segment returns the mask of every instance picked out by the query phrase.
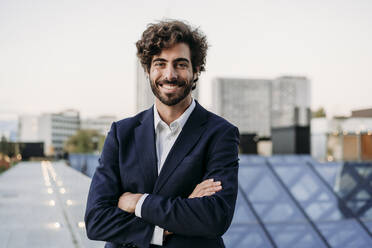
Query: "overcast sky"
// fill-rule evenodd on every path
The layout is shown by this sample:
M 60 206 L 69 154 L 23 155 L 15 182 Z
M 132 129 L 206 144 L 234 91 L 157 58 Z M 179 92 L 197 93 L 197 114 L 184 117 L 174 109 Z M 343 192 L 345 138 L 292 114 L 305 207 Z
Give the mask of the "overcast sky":
M 312 109 L 323 105 L 330 114 L 347 114 L 352 109 L 372 106 L 372 0 L 321 0 L 223 1 L 170 1 L 141 1 L 107 0 L 103 1 L 81 0 L 52 1 L 48 0 L 0 0 L 0 118 L 22 114 L 38 114 L 42 112 L 56 112 L 68 108 L 79 109 L 83 117 L 112 114 L 122 118 L 135 114 L 136 51 L 134 43 L 139 39 L 147 24 L 166 17 L 186 20 L 201 29 L 207 36 L 211 46 L 207 59 L 207 72 L 202 75 L 199 85 L 201 89 L 200 102 L 207 108 L 211 107 L 211 80 L 216 76 L 274 78 L 283 75 L 294 75 L 307 76 L 311 81 Z

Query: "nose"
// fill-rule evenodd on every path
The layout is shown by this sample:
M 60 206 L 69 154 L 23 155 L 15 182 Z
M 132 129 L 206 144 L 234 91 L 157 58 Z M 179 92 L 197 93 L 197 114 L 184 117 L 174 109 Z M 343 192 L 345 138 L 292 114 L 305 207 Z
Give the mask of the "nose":
M 171 65 L 167 66 L 167 67 L 165 71 L 165 79 L 169 80 L 167 81 L 172 81 L 177 80 L 178 76 L 177 72 L 173 66 Z

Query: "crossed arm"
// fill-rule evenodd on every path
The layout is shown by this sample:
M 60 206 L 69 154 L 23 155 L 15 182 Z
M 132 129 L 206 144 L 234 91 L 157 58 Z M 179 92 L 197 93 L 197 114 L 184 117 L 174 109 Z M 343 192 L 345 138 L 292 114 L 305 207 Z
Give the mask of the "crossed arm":
M 210 196 L 214 194 L 222 189 L 222 186 L 220 181 L 214 181 L 214 179 L 207 179 L 202 182 L 196 186 L 192 193 L 188 197 L 189 199 L 194 198 L 198 198 L 206 196 Z M 129 213 L 134 213 L 138 201 L 141 197 L 143 194 L 134 193 L 128 192 L 124 192 L 120 197 L 118 203 L 118 208 L 119 208 Z M 173 233 L 166 230 L 164 230 L 164 236 L 165 236 L 173 234 Z
M 210 183 L 204 181 L 197 186 L 189 197 L 185 199 L 181 197 L 168 197 L 160 195 L 148 195 L 142 205 L 142 218 L 136 217 L 133 213 L 140 194 L 133 194 L 123 193 L 119 167 L 119 146 L 116 134 L 116 127 L 114 123 L 106 139 L 100 161 L 100 165 L 97 169 L 92 181 L 86 209 L 85 219 L 87 234 L 90 239 L 107 241 L 117 243 L 127 243 L 131 242 L 145 246 L 149 243 L 156 225 L 170 231 L 181 235 L 211 237 L 221 236 L 226 230 L 231 222 L 235 205 L 237 191 L 238 153 L 237 149 L 239 133 L 235 127 L 227 128 L 217 136 L 212 144 L 209 158 L 206 165 L 204 179 L 213 179 L 222 183 L 223 190 L 214 190 Z M 126 200 L 127 196 L 131 199 Z

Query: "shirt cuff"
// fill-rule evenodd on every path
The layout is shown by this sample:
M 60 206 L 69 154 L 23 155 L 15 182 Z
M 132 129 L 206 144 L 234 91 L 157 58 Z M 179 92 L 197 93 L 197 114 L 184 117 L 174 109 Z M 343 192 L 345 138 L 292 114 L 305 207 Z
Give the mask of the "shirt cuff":
M 135 212 L 135 214 L 136 216 L 141 218 L 141 211 L 142 205 L 144 201 L 148 195 L 147 193 L 146 193 L 142 195 L 138 201 L 136 205 Z
M 162 246 L 163 242 L 164 229 L 159 227 L 160 226 L 155 226 L 152 238 L 150 243 L 156 245 Z

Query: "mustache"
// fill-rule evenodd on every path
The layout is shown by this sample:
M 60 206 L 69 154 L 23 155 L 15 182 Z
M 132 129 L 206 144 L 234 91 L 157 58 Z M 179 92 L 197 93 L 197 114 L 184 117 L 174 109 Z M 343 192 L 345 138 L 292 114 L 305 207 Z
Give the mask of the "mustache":
M 164 79 L 166 80 L 160 80 L 155 83 L 157 84 L 161 84 L 159 85 L 167 84 L 171 84 L 179 86 L 183 86 L 186 85 L 186 81 L 184 80 L 170 80 Z

